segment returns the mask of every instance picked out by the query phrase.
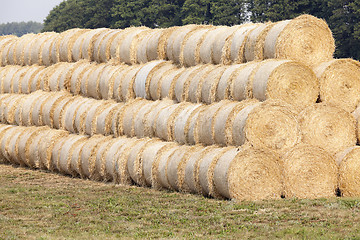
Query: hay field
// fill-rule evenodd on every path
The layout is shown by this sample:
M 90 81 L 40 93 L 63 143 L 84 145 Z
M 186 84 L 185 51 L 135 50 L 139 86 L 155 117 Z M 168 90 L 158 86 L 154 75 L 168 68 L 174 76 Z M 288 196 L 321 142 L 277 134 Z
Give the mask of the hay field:
M 360 233 L 360 200 L 351 198 L 336 198 L 312 200 L 305 200 L 287 199 L 272 201 L 240 202 L 217 200 L 190 194 L 183 194 L 167 191 L 159 191 L 132 186 L 116 185 L 68 177 L 43 171 L 35 171 L 3 164 L 0 170 L 0 239 L 119 239 L 183 238 L 190 239 L 229 239 L 240 238 L 247 239 L 252 238 L 263 239 L 274 238 L 297 239 L 339 239 L 355 239 Z

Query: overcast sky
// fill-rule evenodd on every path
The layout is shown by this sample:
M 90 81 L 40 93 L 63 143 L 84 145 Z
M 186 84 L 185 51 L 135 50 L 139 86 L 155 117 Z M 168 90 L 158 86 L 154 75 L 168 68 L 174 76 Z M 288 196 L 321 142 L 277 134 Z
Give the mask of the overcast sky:
M 0 0 L 0 23 L 28 21 L 34 21 L 43 23 L 44 20 L 49 13 L 51 9 L 63 1 L 64 0 Z

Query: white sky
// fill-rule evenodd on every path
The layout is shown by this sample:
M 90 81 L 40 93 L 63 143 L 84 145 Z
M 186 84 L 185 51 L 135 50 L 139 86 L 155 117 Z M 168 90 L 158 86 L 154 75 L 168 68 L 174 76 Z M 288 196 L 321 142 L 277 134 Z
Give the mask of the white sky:
M 49 13 L 53 8 L 64 0 L 0 0 L 0 23 L 28 21 L 33 21 L 43 23 L 44 20 Z

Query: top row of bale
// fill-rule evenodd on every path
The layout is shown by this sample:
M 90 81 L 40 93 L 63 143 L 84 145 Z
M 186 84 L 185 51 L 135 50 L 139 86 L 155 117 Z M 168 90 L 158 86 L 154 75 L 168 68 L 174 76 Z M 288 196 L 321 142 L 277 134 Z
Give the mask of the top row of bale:
M 124 29 L 109 29 L 105 28 L 93 29 L 71 29 L 61 33 L 48 32 L 37 34 L 26 34 L 19 38 L 15 36 L 6 36 L 0 37 L 0 65 L 29 65 L 36 64 L 48 66 L 60 62 L 74 62 L 84 59 L 100 62 L 107 62 L 113 59 L 116 63 L 139 64 L 155 60 L 170 60 L 177 64 L 187 67 L 199 64 L 224 64 L 243 63 L 255 60 L 262 60 L 271 58 L 296 60 L 313 67 L 332 58 L 335 48 L 334 39 L 328 25 L 322 20 L 309 15 L 302 15 L 294 19 L 276 22 L 258 23 L 249 23 L 233 26 L 189 25 L 158 29 L 152 29 L 145 27 L 132 27 Z

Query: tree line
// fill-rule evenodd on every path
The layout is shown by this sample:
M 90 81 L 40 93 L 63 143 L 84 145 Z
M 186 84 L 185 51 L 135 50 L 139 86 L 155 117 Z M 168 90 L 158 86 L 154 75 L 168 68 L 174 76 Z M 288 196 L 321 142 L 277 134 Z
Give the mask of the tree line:
M 300 0 L 296 1 L 286 0 L 170 0 L 66 0 L 51 10 L 44 23 L 43 31 L 52 31 L 61 32 L 71 28 L 98 28 L 102 27 L 113 28 L 125 28 L 131 26 L 145 26 L 153 28 L 177 26 L 189 24 L 235 25 L 250 21 L 254 22 L 277 21 L 293 18 L 301 14 L 307 13 L 326 20 L 330 27 L 336 40 L 336 57 L 351 57 L 360 60 L 360 0 Z
M 31 21 L 27 22 L 15 22 L 0 24 L 0 36 L 5 35 L 15 35 L 19 37 L 25 34 L 30 33 L 39 33 L 43 28 L 44 27 L 42 23 Z

